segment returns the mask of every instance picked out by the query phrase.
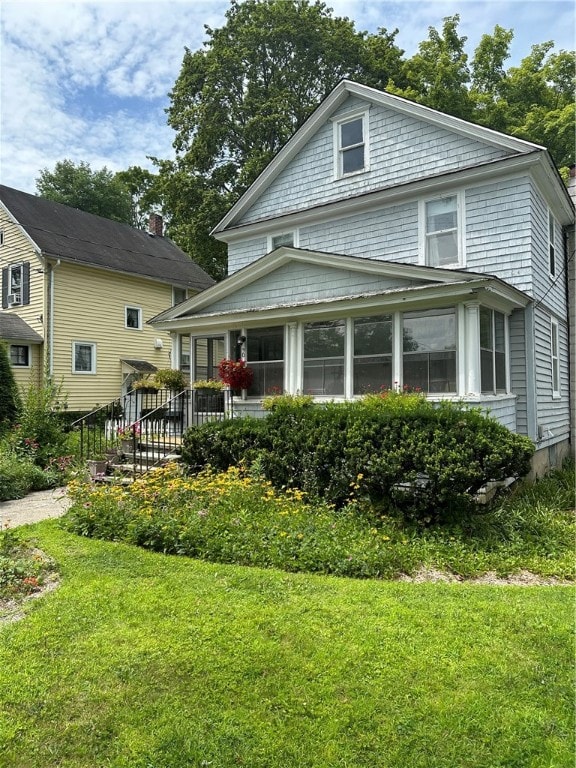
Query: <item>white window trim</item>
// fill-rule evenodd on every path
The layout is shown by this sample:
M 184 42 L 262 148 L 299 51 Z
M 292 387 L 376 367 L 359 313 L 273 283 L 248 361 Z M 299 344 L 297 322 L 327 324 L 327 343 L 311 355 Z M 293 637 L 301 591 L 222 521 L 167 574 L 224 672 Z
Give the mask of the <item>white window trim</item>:
M 17 263 L 8 265 L 8 296 L 12 296 L 16 295 L 19 296 L 19 301 L 15 302 L 8 302 L 8 307 L 17 306 L 22 305 L 23 299 L 24 275 L 24 262 L 19 262 Z M 12 289 L 12 273 L 16 270 L 20 270 L 20 285 L 18 290 L 15 294 Z
M 72 373 L 75 375 L 94 375 L 97 373 L 96 364 L 96 343 L 92 342 L 78 340 L 72 342 Z M 91 360 L 92 364 L 91 370 L 87 371 L 79 371 L 75 369 L 76 351 L 76 345 L 89 346 L 92 348 Z
M 278 247 L 284 247 L 282 246 L 273 247 L 273 239 L 280 236 L 285 235 L 291 234 L 293 237 L 293 246 L 285 246 L 288 247 L 292 247 L 296 248 L 299 247 L 299 229 L 287 229 L 278 231 L 272 233 L 267 236 L 267 253 L 269 253 L 273 250 Z
M 0 246 L 4 245 L 4 231 L 0 229 Z
M 367 108 L 362 109 L 332 118 L 333 124 L 333 157 L 334 165 L 333 172 L 335 181 L 346 179 L 361 174 L 368 172 L 370 170 L 369 133 L 369 112 Z M 344 124 L 358 119 L 362 118 L 362 123 L 364 154 L 364 168 L 345 174 L 342 171 L 340 137 L 340 127 Z
M 548 212 L 548 252 L 547 254 L 548 264 L 547 268 L 550 279 L 555 280 L 557 275 L 556 241 L 556 221 L 550 209 Z M 554 269 L 553 272 L 550 268 L 552 261 Z M 551 259 L 551 250 L 552 252 L 553 259 Z
M 561 398 L 560 369 L 560 344 L 559 323 L 555 320 L 551 318 L 551 332 L 550 343 L 551 367 L 552 397 L 556 399 Z M 556 376 L 557 389 L 554 388 L 554 384 L 555 372 Z M 556 355 L 554 355 L 554 338 L 556 342 Z
M 125 305 L 125 329 L 132 331 L 141 331 L 143 327 L 142 320 L 142 308 L 138 306 L 130 305 Z M 138 312 L 138 327 L 133 327 L 128 325 L 128 310 L 134 310 Z
M 186 301 L 189 297 L 187 288 L 179 286 L 172 286 L 172 306 L 176 306 L 177 304 L 182 302 L 176 302 L 175 293 L 176 290 L 183 290 L 185 293 L 185 298 L 181 301 Z
M 418 264 L 427 266 L 426 255 L 426 243 L 427 239 L 426 224 L 426 204 L 431 202 L 449 197 L 456 197 L 457 217 L 457 234 L 458 252 L 459 256 L 458 261 L 451 264 L 446 264 L 436 267 L 439 269 L 461 269 L 466 267 L 466 250 L 465 246 L 466 242 L 465 227 L 465 192 L 463 188 L 456 190 L 452 190 L 443 195 L 436 195 L 429 197 L 423 198 L 418 201 L 418 229 L 419 251 Z
M 10 349 L 13 347 L 23 347 L 27 348 L 28 352 L 28 363 L 25 365 L 12 363 L 11 354 L 10 355 L 10 363 L 12 367 L 18 369 L 18 370 L 23 369 L 30 369 L 32 364 L 31 363 L 31 357 L 32 359 L 31 350 L 31 346 L 27 344 L 18 343 L 16 344 L 10 344 Z

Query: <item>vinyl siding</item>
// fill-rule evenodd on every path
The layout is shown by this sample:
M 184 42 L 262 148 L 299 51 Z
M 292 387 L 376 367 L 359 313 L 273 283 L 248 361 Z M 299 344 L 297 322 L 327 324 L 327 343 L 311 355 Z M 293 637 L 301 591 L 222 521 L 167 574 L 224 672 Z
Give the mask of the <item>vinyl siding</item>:
M 352 96 L 334 113 L 335 117 L 366 107 L 369 111 L 369 142 L 370 166 L 368 171 L 341 179 L 334 180 L 333 135 L 333 120 L 327 121 L 263 193 L 242 219 L 240 223 L 247 223 L 303 209 L 354 195 L 367 193 L 381 188 L 409 182 L 431 175 L 448 172 L 506 156 L 505 151 L 378 105 L 369 105 Z
M 480 403 L 480 407 L 492 418 L 496 420 L 513 432 L 520 431 L 517 427 L 517 422 L 516 403 L 514 397 L 499 397 L 494 399 L 486 399 Z M 475 402 L 470 404 L 477 405 Z
M 172 293 L 171 286 L 100 270 L 62 263 L 54 271 L 54 377 L 62 383 L 63 392 L 68 395 L 68 409 L 83 410 L 107 403 L 120 395 L 122 382 L 121 359 L 143 359 L 161 368 L 170 367 L 170 336 L 146 325 L 146 321 L 171 305 Z M 74 341 L 96 343 L 96 374 L 72 374 L 72 345 Z M 125 329 L 125 305 L 142 307 L 143 330 Z M 154 339 L 161 337 L 164 344 L 161 350 L 154 349 Z
M 533 185 L 531 190 L 532 234 L 533 295 L 537 301 L 541 302 L 545 308 L 563 318 L 567 317 L 567 308 L 565 290 L 565 277 L 562 271 L 564 266 L 564 249 L 561 226 L 556 222 L 555 237 L 556 277 L 551 279 L 549 272 L 549 244 L 548 235 L 549 229 L 548 206 L 537 188 Z
M 0 207 L 0 228 L 3 232 L 4 243 L 0 248 L 0 276 L 4 267 L 23 262 L 30 262 L 30 303 L 26 305 L 0 310 L 5 312 L 17 314 L 35 331 L 45 338 L 45 330 L 44 325 L 46 318 L 44 265 L 42 259 L 36 254 L 30 241 L 22 232 L 20 228 L 8 217 L 3 208 Z
M 525 312 L 517 310 L 510 315 L 509 322 L 510 381 L 511 390 L 516 396 L 516 429 L 521 434 L 528 435 L 527 390 L 527 361 L 525 333 Z
M 559 322 L 560 384 L 560 397 L 555 399 L 552 395 L 551 338 L 550 332 L 551 322 L 550 314 L 540 307 L 536 307 L 534 314 L 535 320 L 534 325 L 536 384 L 536 417 L 537 423 L 545 432 L 543 438 L 538 444 L 538 449 L 567 438 L 569 434 L 569 405 L 568 334 L 566 322 Z
M 28 344 L 30 352 L 30 366 L 26 368 L 24 367 L 13 366 L 12 370 L 16 383 L 22 391 L 32 385 L 36 386 L 40 384 L 42 379 L 43 366 L 42 357 L 42 345 L 36 344 L 31 344 L 25 341 L 20 342 L 17 340 L 10 340 L 7 344 Z

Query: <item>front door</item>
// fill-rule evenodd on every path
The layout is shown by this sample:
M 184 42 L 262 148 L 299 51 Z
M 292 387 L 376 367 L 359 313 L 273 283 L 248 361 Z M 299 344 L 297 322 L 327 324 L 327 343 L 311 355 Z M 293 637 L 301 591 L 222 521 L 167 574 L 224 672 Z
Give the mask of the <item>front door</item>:
M 197 337 L 193 339 L 193 381 L 199 380 L 218 379 L 218 365 L 225 355 L 224 337 Z

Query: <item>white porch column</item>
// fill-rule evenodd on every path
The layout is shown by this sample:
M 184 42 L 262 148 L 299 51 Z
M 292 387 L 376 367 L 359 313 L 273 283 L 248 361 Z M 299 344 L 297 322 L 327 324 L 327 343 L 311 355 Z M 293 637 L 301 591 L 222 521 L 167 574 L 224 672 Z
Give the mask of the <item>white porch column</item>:
M 298 388 L 298 347 L 297 326 L 297 322 L 291 322 L 287 324 L 287 352 L 286 357 L 287 371 L 285 371 L 285 379 L 286 391 L 291 394 L 295 394 Z
M 465 366 L 464 377 L 465 391 L 463 394 L 481 395 L 480 346 L 480 306 L 478 302 L 465 303 L 465 317 L 464 352 L 463 359 Z

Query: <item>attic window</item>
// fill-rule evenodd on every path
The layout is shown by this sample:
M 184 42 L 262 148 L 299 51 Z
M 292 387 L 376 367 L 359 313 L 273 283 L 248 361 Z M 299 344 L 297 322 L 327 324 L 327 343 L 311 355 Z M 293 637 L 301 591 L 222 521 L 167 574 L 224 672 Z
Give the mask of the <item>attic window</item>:
M 346 118 L 335 123 L 335 141 L 336 179 L 353 174 L 362 172 L 367 169 L 367 113 L 360 113 Z
M 273 235 L 269 238 L 268 249 L 269 252 L 278 248 L 282 246 L 287 246 L 292 247 L 296 246 L 295 232 L 291 231 Z

